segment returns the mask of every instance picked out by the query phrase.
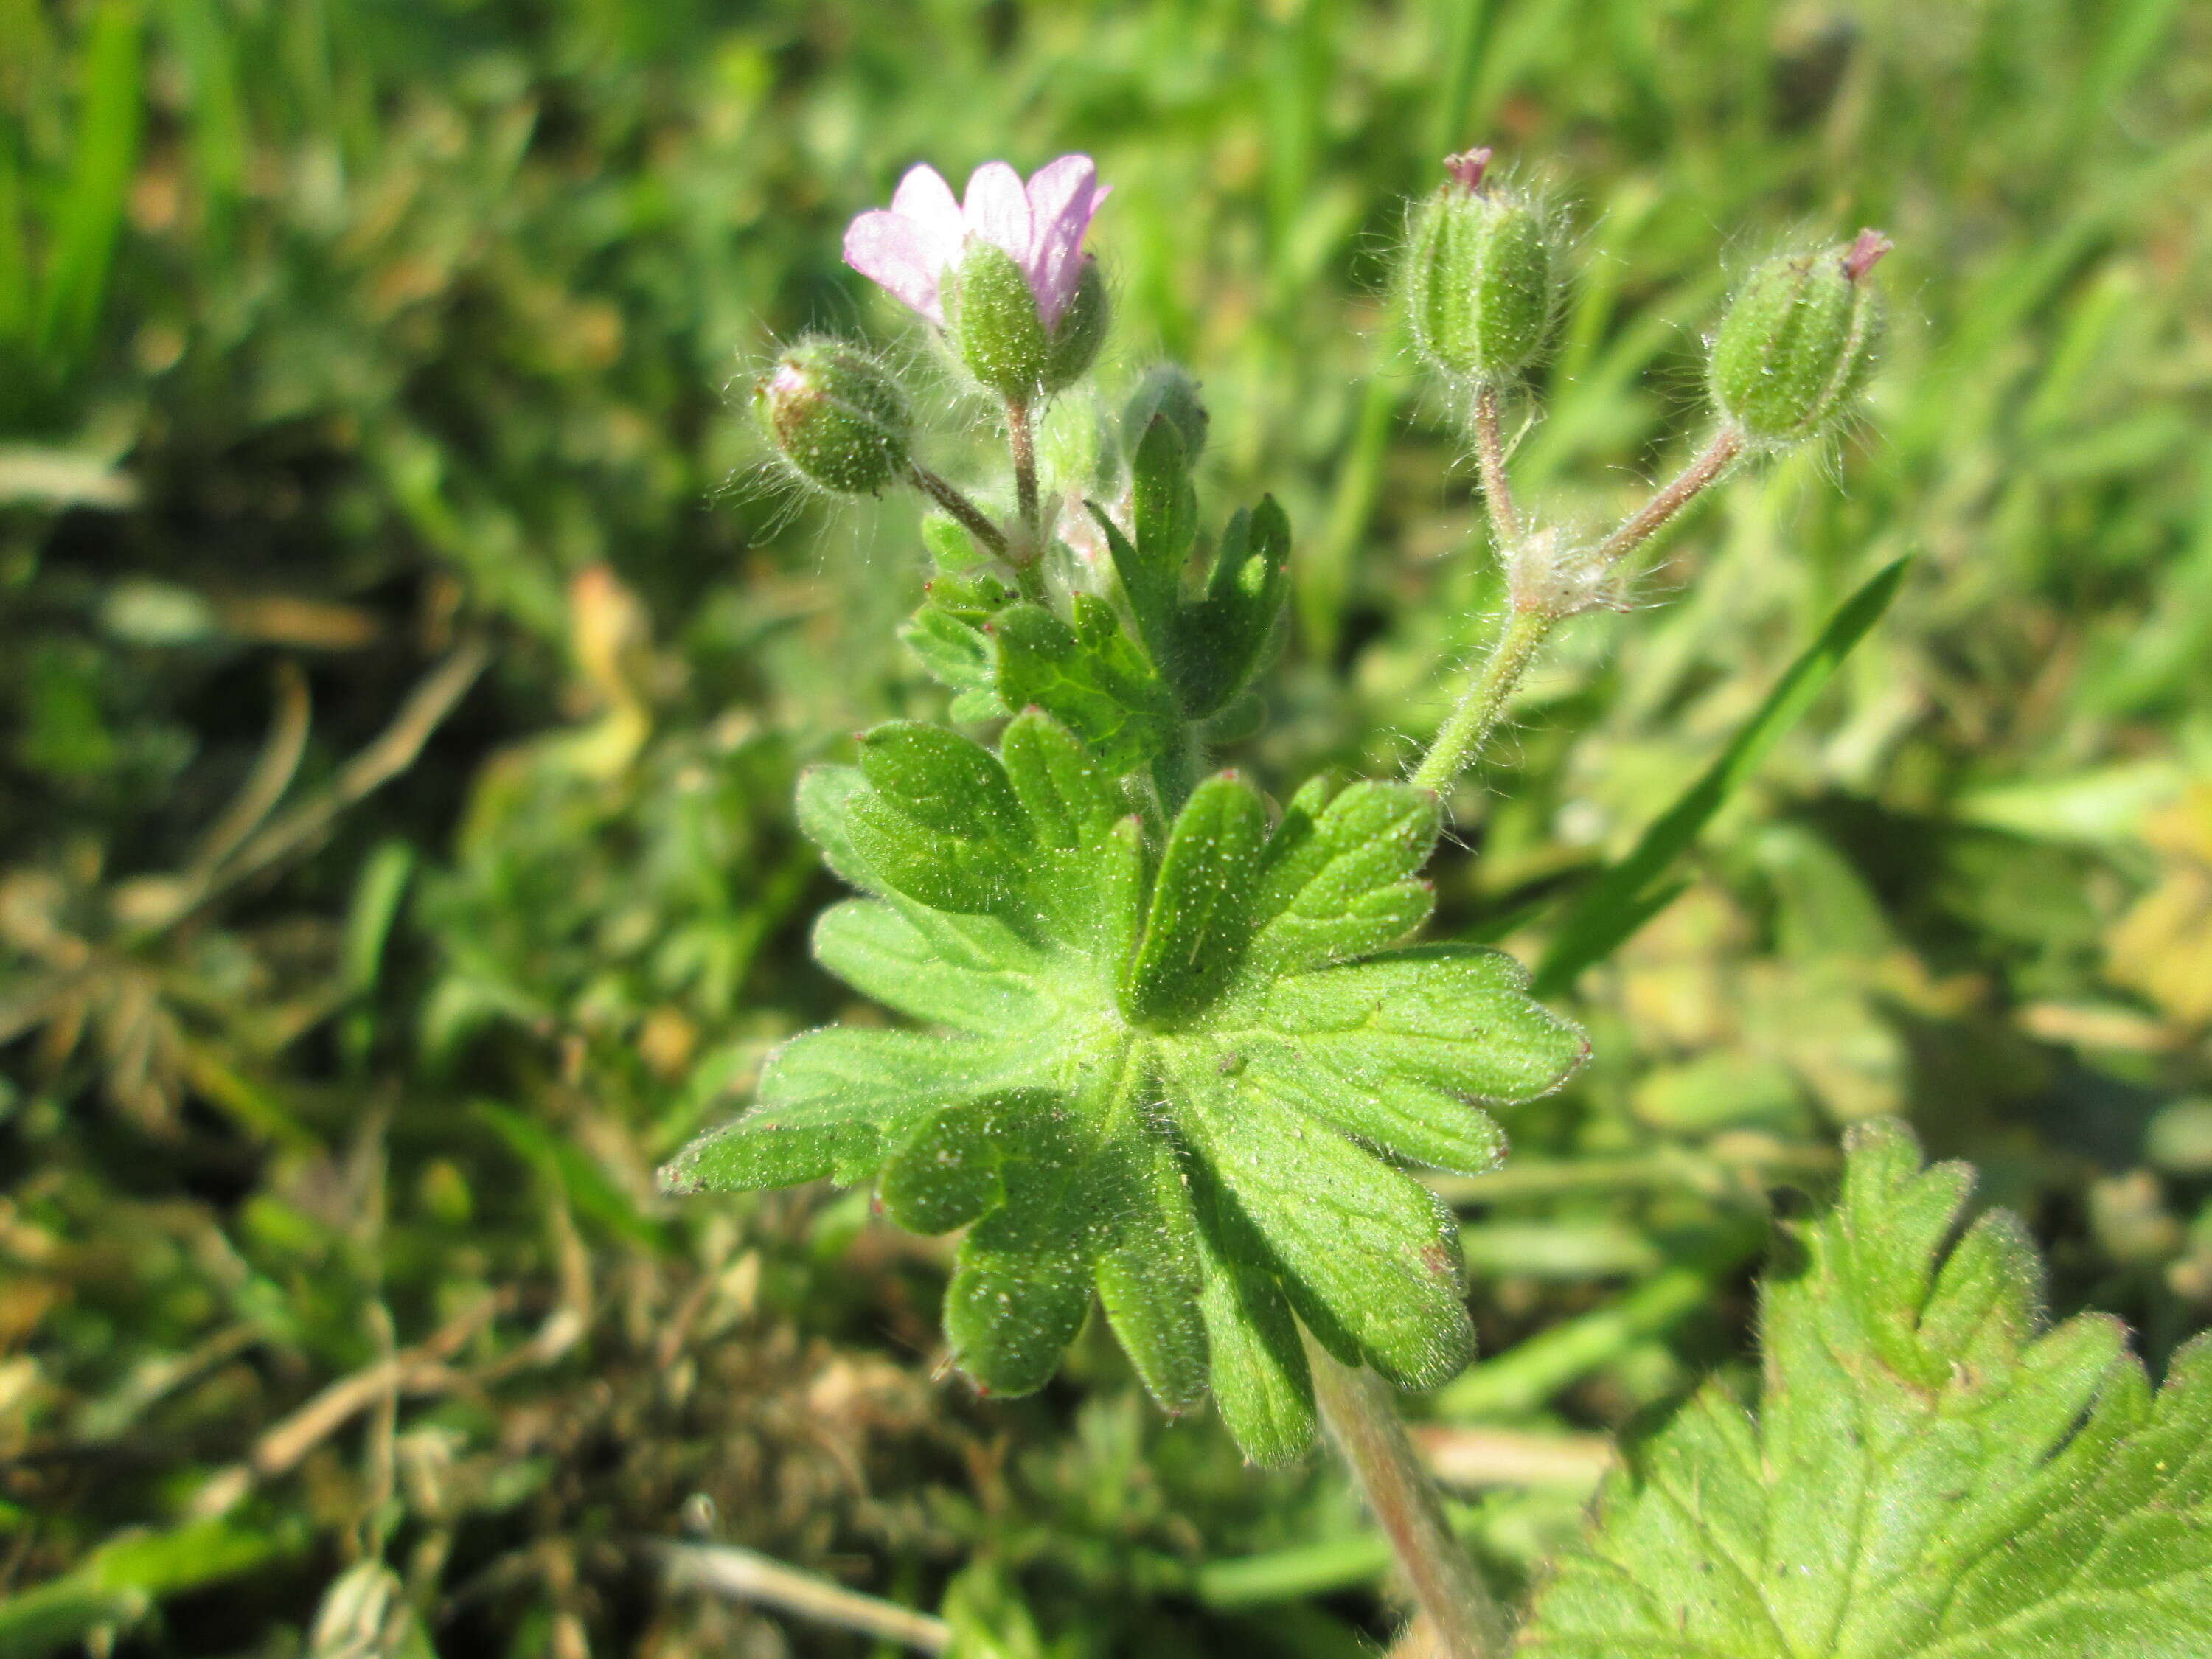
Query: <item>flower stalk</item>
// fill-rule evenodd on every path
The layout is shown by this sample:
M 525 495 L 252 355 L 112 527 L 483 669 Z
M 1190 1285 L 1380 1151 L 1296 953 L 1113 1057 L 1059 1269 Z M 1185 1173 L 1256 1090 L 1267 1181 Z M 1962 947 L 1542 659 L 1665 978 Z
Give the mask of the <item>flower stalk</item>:
M 1422 1614 L 1432 1629 L 1443 1659 L 1502 1659 L 1508 1639 L 1504 1613 L 1447 1523 L 1441 1500 L 1407 1436 L 1387 1384 L 1370 1370 L 1346 1367 L 1307 1334 L 1305 1346 L 1317 1404 L 1332 1438 L 1351 1468 L 1373 1517 L 1389 1539 Z

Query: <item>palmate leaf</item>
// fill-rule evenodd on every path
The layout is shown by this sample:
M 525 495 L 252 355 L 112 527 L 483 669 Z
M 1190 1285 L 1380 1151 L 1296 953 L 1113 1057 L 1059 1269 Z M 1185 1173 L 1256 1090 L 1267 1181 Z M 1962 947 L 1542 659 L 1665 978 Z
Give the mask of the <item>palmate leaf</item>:
M 1842 1194 L 1832 1214 L 1799 1231 L 1796 1258 L 1764 1284 L 1765 1377 L 1756 1418 L 1712 1385 L 1640 1450 L 1604 1496 L 1594 1538 L 1542 1593 L 1521 1649 L 1549 1659 L 2195 1659 L 2212 1651 L 2212 1339 L 2201 1338 L 2179 1353 L 2154 1395 L 2117 1321 L 2094 1315 L 2046 1327 L 2037 1258 L 2018 1220 L 1989 1212 L 1945 1250 L 1971 1184 L 1961 1165 L 1925 1168 L 1909 1131 L 1884 1122 L 1853 1133 Z
M 1047 1382 L 1096 1297 L 1147 1387 L 1172 1410 L 1212 1394 L 1247 1454 L 1273 1462 L 1299 1455 L 1313 1435 L 1313 1403 L 1298 1322 L 1334 1352 L 1412 1389 L 1442 1383 L 1472 1355 L 1453 1217 L 1393 1159 L 1475 1171 L 1496 1163 L 1504 1137 L 1480 1104 L 1527 1099 L 1553 1087 L 1583 1057 L 1582 1034 L 1529 1000 L 1520 966 L 1488 950 L 1393 948 L 1425 921 L 1432 901 L 1419 874 L 1439 833 L 1436 799 L 1401 784 L 1309 785 L 1273 824 L 1259 792 L 1231 773 L 1202 782 L 1153 848 L 1111 764 L 1042 709 L 1009 721 L 997 754 L 940 729 L 894 722 L 862 738 L 858 767 L 820 769 L 801 784 L 800 821 L 836 872 L 866 895 L 827 911 L 814 937 L 823 965 L 931 1031 L 835 1028 L 799 1036 L 772 1057 L 752 1110 L 688 1148 L 663 1174 L 671 1190 L 732 1190 L 827 1177 L 849 1183 L 873 1177 L 891 1217 L 924 1232 L 966 1228 L 945 1298 L 945 1323 L 957 1363 L 988 1390 L 1019 1394 Z

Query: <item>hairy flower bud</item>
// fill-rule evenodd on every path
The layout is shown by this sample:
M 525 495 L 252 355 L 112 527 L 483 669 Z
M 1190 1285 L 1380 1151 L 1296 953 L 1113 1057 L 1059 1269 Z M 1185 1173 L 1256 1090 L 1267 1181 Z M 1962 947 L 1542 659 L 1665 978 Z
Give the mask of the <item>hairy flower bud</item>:
M 1048 347 L 1042 388 L 1048 396 L 1075 384 L 1091 368 L 1107 335 L 1111 310 L 1105 280 L 1095 259 L 1086 259 L 1065 309 L 1048 331 Z
M 973 241 L 960 263 L 949 272 L 944 290 L 946 335 L 957 358 L 981 385 L 1009 398 L 1027 399 L 1041 388 L 1047 368 L 1050 343 L 1026 277 L 1014 258 L 994 245 Z
M 803 340 L 782 356 L 754 390 L 755 410 L 776 450 L 805 478 L 825 489 L 842 494 L 872 494 L 902 477 L 907 470 L 912 416 L 905 394 L 884 368 L 866 353 L 835 339 L 818 337 Z
M 1778 256 L 1757 267 L 1723 318 L 1712 344 L 1708 378 L 1712 399 L 1722 416 L 1758 444 L 1779 447 L 1812 438 L 1850 405 L 1871 369 L 1882 327 L 1882 302 L 1868 274 L 1891 244 L 1877 232 L 1863 231 L 1853 244 L 1814 253 Z
M 1133 455 L 1154 416 L 1164 416 L 1182 440 L 1187 460 L 1194 465 L 1205 447 L 1211 417 L 1200 398 L 1198 383 L 1179 365 L 1164 362 L 1150 370 L 1126 405 L 1122 427 L 1125 447 Z
M 1550 233 L 1538 209 L 1523 195 L 1486 187 L 1486 149 L 1447 159 L 1452 178 L 1415 210 L 1400 279 L 1401 302 L 1415 351 L 1432 367 L 1455 377 L 1489 381 L 1510 378 L 1528 366 L 1542 344 L 1554 309 L 1556 280 Z
M 1094 261 L 1087 261 L 1064 308 L 1052 326 L 1046 325 L 1027 275 L 1012 257 L 994 245 L 976 239 L 948 276 L 943 291 L 946 335 L 956 356 L 981 385 L 1010 399 L 1025 401 L 1065 389 L 1089 369 L 1105 337 L 1109 309 L 1104 282 Z

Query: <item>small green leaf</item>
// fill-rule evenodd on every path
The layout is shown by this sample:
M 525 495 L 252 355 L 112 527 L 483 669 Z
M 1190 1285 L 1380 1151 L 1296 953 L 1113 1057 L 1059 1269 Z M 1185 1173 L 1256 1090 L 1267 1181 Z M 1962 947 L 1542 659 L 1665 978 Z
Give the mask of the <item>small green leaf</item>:
M 1143 639 L 1156 662 L 1164 662 L 1173 651 L 1175 615 L 1184 574 L 1198 532 L 1196 494 L 1190 481 L 1187 446 L 1170 419 L 1155 414 L 1139 440 L 1131 462 L 1133 544 L 1096 507 L 1092 510 L 1106 531 L 1109 550 Z
M 1468 1101 L 1510 1102 L 1534 1098 L 1559 1085 L 1588 1054 L 1588 1040 L 1579 1029 L 1528 998 L 1527 970 L 1510 955 L 1481 947 L 1440 945 L 1419 947 L 1273 981 L 1255 1001 L 1255 1026 L 1296 1044 L 1302 1054 L 1346 1078 L 1426 1085 Z
M 872 790 L 863 790 L 844 802 L 843 837 L 860 866 L 892 892 L 931 908 L 957 914 L 1026 916 L 1024 871 L 1000 843 L 978 836 L 960 836 L 931 830 Z
M 933 679 L 960 693 L 988 694 L 996 703 L 997 662 L 991 635 L 935 604 L 924 604 L 900 627 L 899 636 Z
M 1266 810 L 1256 791 L 1231 772 L 1200 783 L 1176 819 L 1164 850 L 1143 939 L 1128 973 L 1121 1002 L 1132 1020 L 1166 1025 L 1187 1020 L 1203 1011 L 1233 976 L 1249 933 L 1249 903 L 1266 836 Z
M 890 896 L 896 890 L 868 861 L 851 838 L 850 816 L 853 801 L 866 793 L 867 784 L 856 766 L 818 765 L 806 769 L 800 775 L 796 789 L 796 817 L 802 832 L 820 851 L 830 870 L 849 885 L 879 897 Z
M 1109 768 L 1070 730 L 1039 712 L 1029 710 L 1011 721 L 1001 738 L 1000 761 L 1042 845 L 1057 850 L 1078 851 L 1094 847 L 1130 809 Z
M 1169 667 L 1185 710 L 1193 719 L 1210 716 L 1226 707 L 1253 680 L 1280 643 L 1289 582 L 1290 526 L 1279 507 L 1270 495 L 1250 514 L 1237 513 L 1224 530 L 1204 596 L 1177 611 Z
M 1593 1540 L 1558 1571 L 1521 1640 L 1527 1653 L 1559 1659 L 2064 1659 L 2088 1654 L 2185 1659 L 2212 1650 L 2212 1339 L 2185 1346 L 2154 1397 L 2114 1320 L 2090 1314 L 2045 1328 L 2039 1267 L 2023 1228 L 2002 1211 L 1984 1216 L 1945 1254 L 1971 1182 L 1960 1165 L 1922 1169 L 1919 1150 L 1904 1127 L 1885 1121 L 1855 1129 L 1847 1144 L 1844 1192 L 1830 1214 L 1796 1230 L 1796 1248 L 1763 1283 L 1764 1385 L 1756 1418 L 1711 1385 L 1632 1456 L 1630 1471 L 1608 1483 Z
M 1441 827 L 1441 806 L 1433 793 L 1395 782 L 1354 782 L 1316 812 L 1295 798 L 1269 842 L 1251 911 L 1258 927 L 1248 959 L 1253 974 L 1290 974 L 1380 949 L 1402 939 L 1426 921 L 1434 903 L 1431 889 L 1417 877 L 1433 848 Z
M 1178 738 L 1178 715 L 1173 696 L 1100 600 L 1079 594 L 1075 602 L 1079 625 L 1072 628 L 1042 605 L 1020 604 L 1002 612 L 994 624 L 998 655 L 997 689 L 1005 706 L 1017 709 L 1036 705 L 1064 723 L 1097 754 L 1100 761 L 1115 775 L 1140 770 Z
M 988 1218 L 961 1244 L 945 1297 L 944 1322 L 956 1361 L 987 1393 L 1012 1397 L 1033 1393 L 1050 1380 L 1087 1313 L 1091 1291 L 1091 1264 L 1071 1249 L 1003 1243 L 991 1223 L 996 1216 Z
M 1058 1097 L 1033 1091 L 987 1097 L 948 1107 L 928 1117 L 897 1152 L 884 1170 L 880 1191 L 887 1210 L 903 1225 L 923 1234 L 942 1233 L 969 1224 L 1005 1200 L 1002 1174 L 1010 1148 L 1020 1147 L 1032 1122 L 1063 1109 Z

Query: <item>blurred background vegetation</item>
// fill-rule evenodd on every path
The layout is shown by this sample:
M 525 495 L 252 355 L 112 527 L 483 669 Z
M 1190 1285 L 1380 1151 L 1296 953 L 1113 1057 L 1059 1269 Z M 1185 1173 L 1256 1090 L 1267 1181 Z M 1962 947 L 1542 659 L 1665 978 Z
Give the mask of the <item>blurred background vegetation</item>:
M 1842 594 L 1901 553 L 1916 561 L 1890 617 L 1680 866 L 1681 894 L 1568 993 L 1598 1052 L 1569 1092 L 1517 1112 L 1505 1171 L 1456 1182 L 1486 1359 L 1415 1411 L 1479 1559 L 1509 1589 L 1575 1528 L 1611 1432 L 1751 1352 L 1749 1282 L 1776 1187 L 1820 1190 L 1841 1124 L 1895 1111 L 2025 1214 L 2053 1259 L 2052 1303 L 2124 1315 L 2154 1364 L 2212 1312 L 2212 9 L 2190 0 L 0 0 L 0 1655 L 856 1655 L 892 1649 L 672 1583 L 665 1543 L 739 1545 L 911 1608 L 949 1607 L 976 1653 L 1357 1655 L 1392 1621 L 1382 1554 L 1332 1469 L 1254 1476 L 1208 1419 L 1164 1422 L 1102 1339 L 1035 1400 L 980 1402 L 936 1374 L 944 1254 L 825 1189 L 673 1206 L 652 1195 L 655 1162 L 743 1098 L 765 1049 L 807 1022 L 870 1016 L 809 963 L 807 921 L 836 890 L 791 826 L 794 772 L 883 715 L 943 709 L 892 634 L 921 579 L 908 503 L 832 511 L 769 490 L 734 385 L 782 336 L 823 325 L 927 356 L 886 302 L 837 264 L 841 227 L 921 157 L 947 171 L 1087 149 L 1117 189 L 1095 236 L 1119 295 L 1109 392 L 1168 353 L 1201 375 L 1214 413 L 1210 513 L 1273 489 L 1297 526 L 1296 635 L 1251 763 L 1279 790 L 1325 763 L 1390 768 L 1426 732 L 1495 596 L 1466 464 L 1389 341 L 1378 295 L 1405 197 L 1474 141 L 1559 188 L 1583 266 L 1516 470 L 1570 519 L 1616 514 L 1698 422 L 1699 337 L 1741 263 L 1795 237 L 1886 228 L 1899 326 L 1863 423 L 1844 441 L 1745 477 L 1672 540 L 1640 613 L 1586 620 L 1527 693 L 1512 741 L 1459 794 L 1439 931 L 1539 955 L 1571 901 L 1719 750 Z M 957 474 L 981 459 L 948 391 L 935 459 Z

